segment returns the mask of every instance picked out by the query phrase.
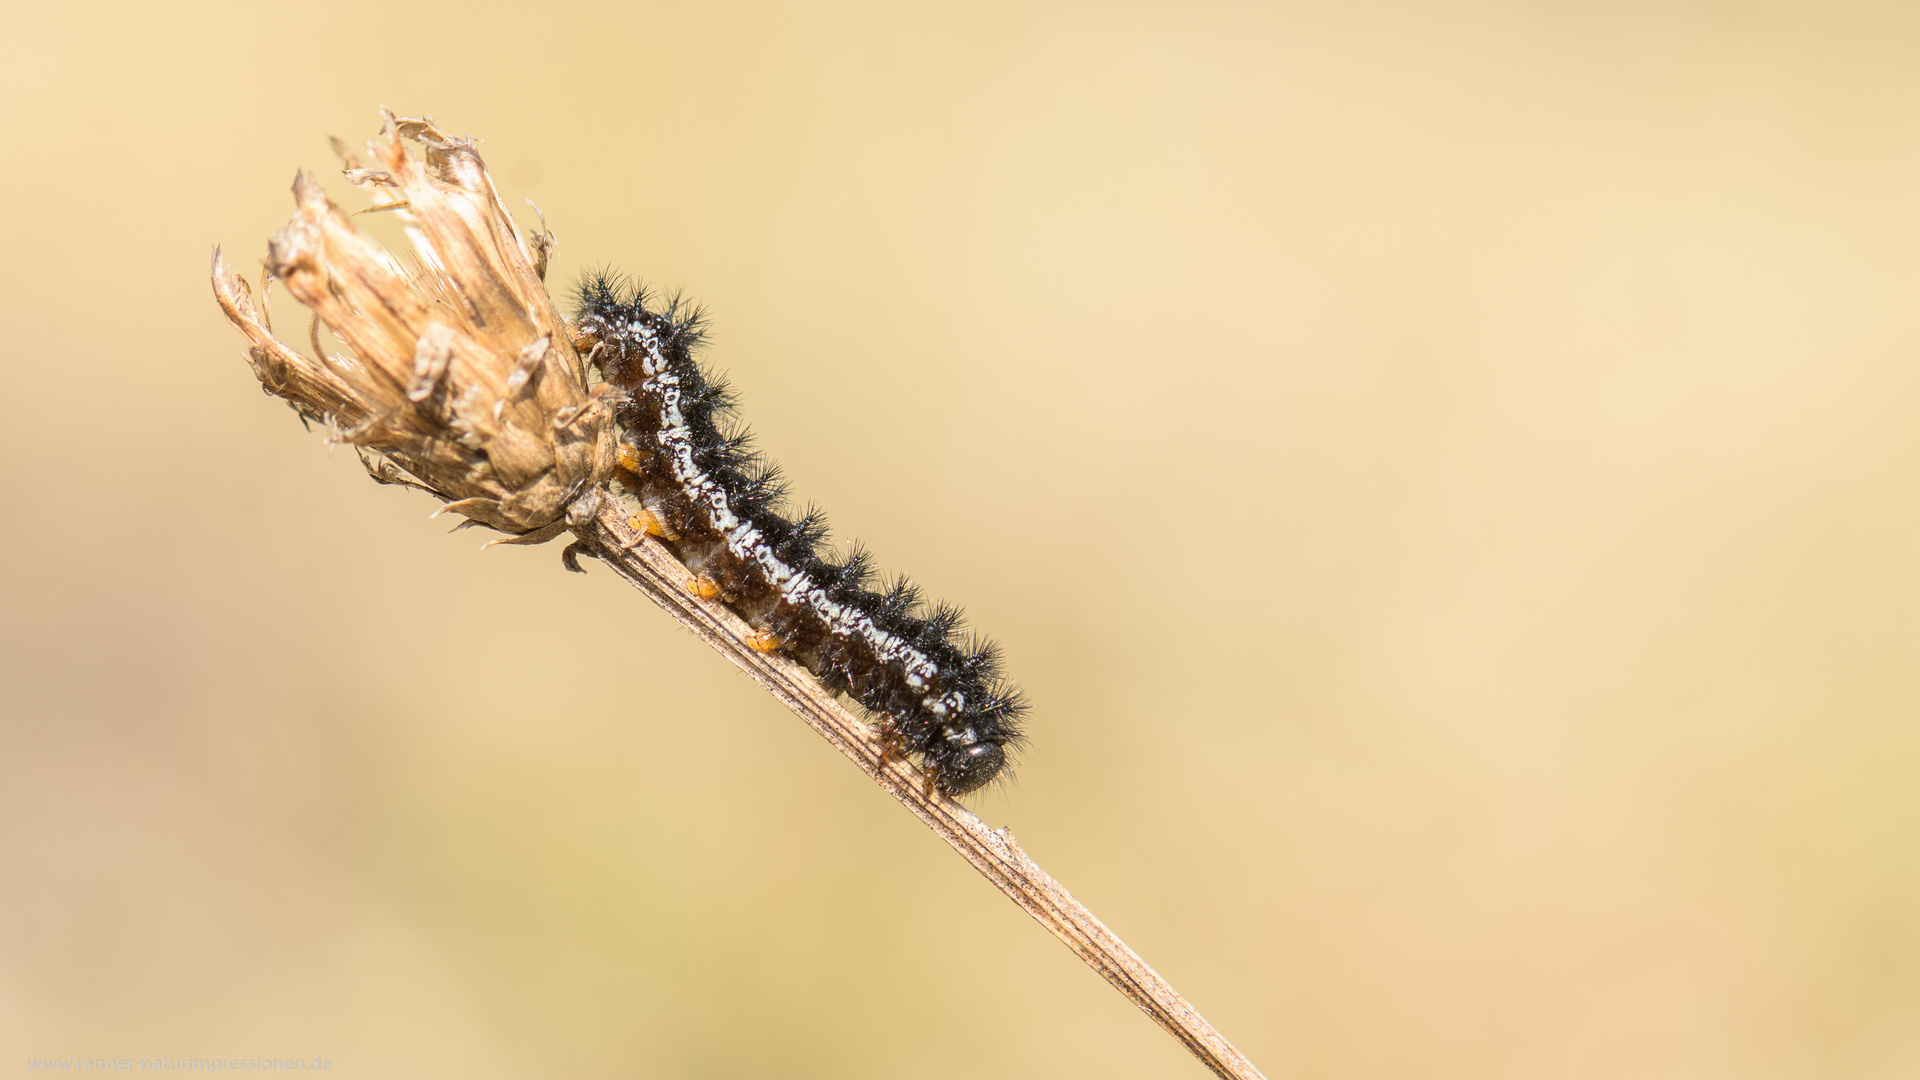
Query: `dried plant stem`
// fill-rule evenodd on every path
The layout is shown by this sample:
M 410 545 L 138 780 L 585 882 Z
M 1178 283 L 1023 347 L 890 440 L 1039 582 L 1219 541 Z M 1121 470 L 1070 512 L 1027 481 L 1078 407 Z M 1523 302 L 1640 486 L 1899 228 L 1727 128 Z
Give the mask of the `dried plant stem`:
M 795 662 L 747 646 L 750 627 L 721 603 L 696 597 L 685 588 L 692 575 L 659 541 L 634 532 L 617 500 L 593 492 L 575 502 L 567 521 L 581 548 L 600 559 L 764 687 L 918 817 L 990 881 L 1211 1069 L 1225 1080 L 1263 1080 L 1262 1074 L 1141 958 L 1023 852 L 1008 831 L 991 829 L 965 808 L 926 786 L 920 772 L 904 760 L 886 754 L 871 725 L 855 716 Z

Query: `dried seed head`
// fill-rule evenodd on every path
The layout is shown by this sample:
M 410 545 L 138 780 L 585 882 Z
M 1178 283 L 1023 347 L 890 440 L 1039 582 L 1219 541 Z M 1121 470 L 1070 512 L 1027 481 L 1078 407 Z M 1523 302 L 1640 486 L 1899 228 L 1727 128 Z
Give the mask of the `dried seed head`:
M 542 282 L 552 235 L 522 233 L 502 206 L 473 140 L 444 136 L 428 121 L 386 115 L 382 136 L 367 146 L 377 168 L 366 168 L 342 148 L 350 182 L 374 187 L 388 199 L 375 205 L 406 215 L 419 262 L 411 271 L 351 222 L 310 174 L 297 173 L 293 189 L 298 212 L 271 240 L 259 307 L 249 286 L 215 248 L 212 283 L 221 308 L 249 340 L 248 358 L 264 389 L 356 447 L 374 479 L 426 488 L 472 522 L 536 543 L 561 533 L 568 504 L 606 479 L 615 459 L 610 411 L 589 393 L 586 371 Z M 273 277 L 313 313 L 312 359 L 272 335 L 264 291 Z M 326 352 L 320 345 L 320 323 L 350 350 L 350 356 Z M 408 154 L 408 141 L 424 146 L 423 159 Z

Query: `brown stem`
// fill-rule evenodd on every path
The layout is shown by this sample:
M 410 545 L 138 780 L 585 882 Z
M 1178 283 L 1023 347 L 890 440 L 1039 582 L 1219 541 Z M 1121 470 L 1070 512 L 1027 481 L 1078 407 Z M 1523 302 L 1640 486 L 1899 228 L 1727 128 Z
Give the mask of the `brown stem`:
M 745 642 L 751 628 L 722 604 L 694 596 L 685 586 L 693 575 L 660 543 L 631 529 L 617 499 L 592 494 L 575 503 L 567 521 L 580 544 L 763 686 L 918 817 L 988 879 L 1224 1080 L 1264 1080 L 1261 1073 L 1145 962 L 1021 850 L 1008 830 L 992 830 L 964 807 L 930 789 L 917 768 L 885 752 L 871 725 L 855 716 L 798 665 L 786 658 L 752 649 Z

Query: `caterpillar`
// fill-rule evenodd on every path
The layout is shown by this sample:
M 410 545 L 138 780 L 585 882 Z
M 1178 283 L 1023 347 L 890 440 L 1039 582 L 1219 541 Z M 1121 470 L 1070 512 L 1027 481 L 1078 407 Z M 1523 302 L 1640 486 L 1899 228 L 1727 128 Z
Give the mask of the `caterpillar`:
M 665 542 L 695 576 L 688 586 L 696 594 L 721 600 L 753 628 L 750 646 L 792 657 L 831 691 L 850 695 L 878 725 L 887 752 L 917 759 L 931 786 L 952 797 L 978 790 L 1001 774 L 1022 742 L 1023 695 L 1002 678 L 1000 649 L 986 638 L 962 635 L 962 612 L 946 603 L 924 604 L 919 588 L 903 575 L 877 587 L 874 559 L 856 544 L 843 557 L 827 545 L 827 520 L 816 507 L 789 517 L 782 472 L 753 449 L 752 433 L 735 421 L 735 400 L 726 383 L 695 359 L 706 339 L 706 313 L 673 294 L 656 304 L 651 290 L 609 272 L 595 272 L 578 283 L 570 329 L 574 344 L 608 384 L 621 445 L 616 479 L 640 503 L 635 526 Z

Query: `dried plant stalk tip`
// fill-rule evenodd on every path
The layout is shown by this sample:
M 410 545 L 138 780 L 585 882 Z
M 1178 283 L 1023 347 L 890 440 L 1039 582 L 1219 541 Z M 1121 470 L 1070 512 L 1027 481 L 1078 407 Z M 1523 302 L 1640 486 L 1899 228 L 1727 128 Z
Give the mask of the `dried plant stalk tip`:
M 606 479 L 615 463 L 611 413 L 590 393 L 586 370 L 542 281 L 552 234 L 522 232 L 502 205 L 472 140 L 442 135 L 430 121 L 387 115 L 382 136 L 367 145 L 370 169 L 339 145 L 350 182 L 393 189 L 398 206 L 416 246 L 411 269 L 354 225 L 309 173 L 297 173 L 293 188 L 297 213 L 271 240 L 259 309 L 251 288 L 215 248 L 212 285 L 223 311 L 249 340 L 249 360 L 265 391 L 286 399 L 303 418 L 321 423 L 339 440 L 355 445 L 374 479 L 428 489 L 474 523 L 529 540 L 554 536 L 568 504 Z M 348 356 L 325 352 L 315 327 L 308 356 L 275 337 L 265 319 L 263 290 L 276 278 L 348 349 Z

